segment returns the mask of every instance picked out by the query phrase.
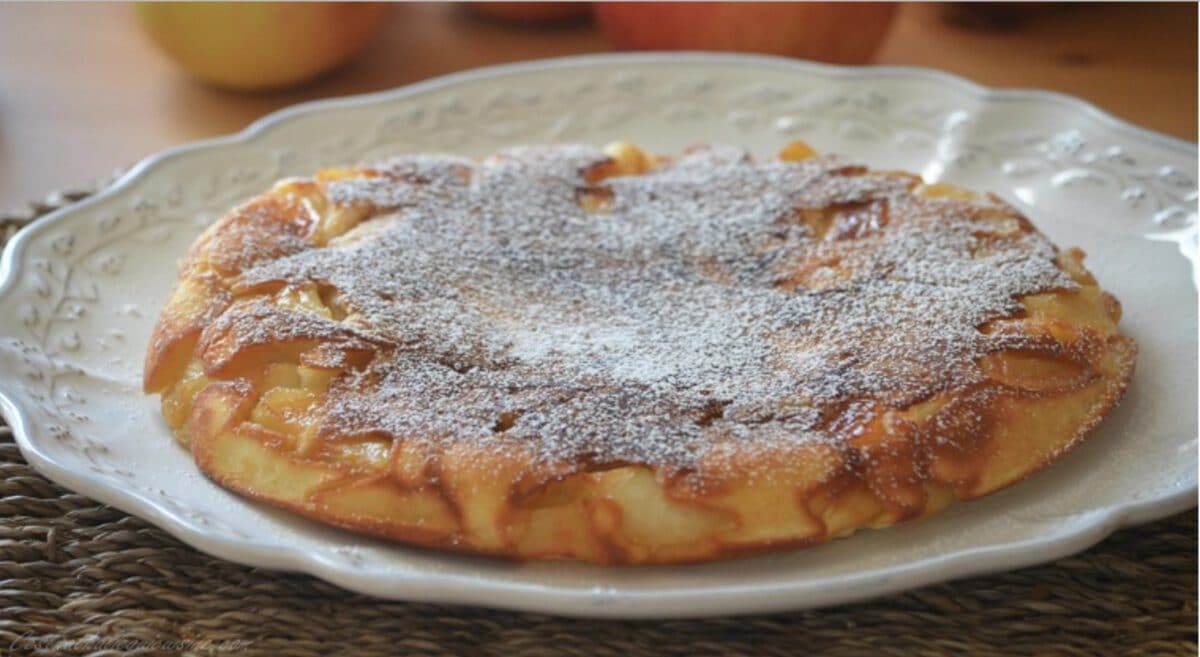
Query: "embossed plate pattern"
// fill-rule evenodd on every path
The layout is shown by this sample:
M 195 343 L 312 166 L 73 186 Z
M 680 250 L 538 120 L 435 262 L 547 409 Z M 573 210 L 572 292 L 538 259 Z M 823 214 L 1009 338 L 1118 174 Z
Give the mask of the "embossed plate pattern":
M 235 136 L 181 147 L 150 157 L 104 193 L 38 221 L 9 244 L 0 266 L 0 402 L 27 459 L 45 475 L 80 492 L 148 519 L 201 550 L 241 563 L 308 572 L 351 589 L 390 598 L 465 603 L 583 616 L 655 617 L 745 613 L 834 604 L 943 580 L 1045 561 L 1089 546 L 1117 528 L 1163 516 L 1195 504 L 1197 431 L 1196 146 L 1127 125 L 1077 100 L 1043 92 L 987 90 L 941 73 L 914 69 L 829 67 L 773 58 L 692 54 L 583 57 L 485 69 L 379 94 L 307 104 L 272 115 Z M 175 262 L 199 231 L 231 205 L 264 189 L 276 178 L 403 151 L 432 150 L 481 155 L 517 142 L 627 140 L 668 153 L 698 142 L 739 144 L 766 155 L 790 139 L 804 139 L 822 151 L 843 153 L 882 168 L 905 168 L 935 179 L 996 192 L 1023 210 L 1057 243 L 1085 248 L 1091 270 L 1125 304 L 1124 328 L 1142 345 L 1137 374 L 1125 401 L 1086 444 L 1050 469 L 1009 490 L 916 524 L 858 535 L 809 550 L 726 563 L 680 567 L 608 569 L 579 564 L 520 564 L 441 554 L 363 539 L 242 500 L 203 479 L 158 416 L 157 401 L 139 393 L 144 340 L 175 278 Z

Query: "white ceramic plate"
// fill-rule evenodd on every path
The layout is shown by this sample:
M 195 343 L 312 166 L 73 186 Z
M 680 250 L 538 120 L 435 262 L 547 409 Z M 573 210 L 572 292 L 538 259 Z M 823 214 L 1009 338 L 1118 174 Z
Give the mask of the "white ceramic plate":
M 104 193 L 37 221 L 8 245 L 0 269 L 0 400 L 26 459 L 54 481 L 153 522 L 201 550 L 240 563 L 308 572 L 353 590 L 390 598 L 463 603 L 582 616 L 657 617 L 760 612 L 841 603 L 956 577 L 1035 564 L 1086 548 L 1115 529 L 1186 509 L 1197 501 L 1196 147 L 1122 123 L 1080 101 L 1044 92 L 990 91 L 935 71 L 892 68 L 835 68 L 772 58 L 692 54 L 585 57 L 501 67 L 456 75 L 385 93 L 308 104 L 272 115 L 236 136 L 181 147 L 150 157 Z M 714 565 L 616 569 L 564 563 L 516 564 L 387 545 L 322 526 L 237 498 L 207 481 L 168 433 L 153 399 L 139 393 L 144 342 L 175 278 L 175 262 L 204 225 L 281 176 L 307 174 L 321 166 L 416 150 L 443 150 L 476 156 L 519 142 L 631 140 L 667 153 L 698 142 L 742 144 L 763 155 L 798 137 L 818 148 L 1000 194 L 1028 214 L 1057 244 L 1083 246 L 1095 275 L 1125 303 L 1124 329 L 1142 345 L 1137 373 L 1126 400 L 1085 445 L 1055 466 L 1016 487 L 916 524 L 858 535 L 809 550 Z

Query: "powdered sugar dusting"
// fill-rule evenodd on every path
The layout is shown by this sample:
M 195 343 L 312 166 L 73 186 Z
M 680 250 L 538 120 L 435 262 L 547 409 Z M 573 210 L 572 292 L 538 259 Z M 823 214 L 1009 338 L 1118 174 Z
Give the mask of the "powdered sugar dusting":
M 994 219 L 1006 209 L 991 202 L 936 202 L 912 197 L 906 177 L 862 173 L 831 157 L 803 163 L 753 162 L 739 150 L 696 150 L 650 175 L 606 179 L 596 185 L 612 201 L 599 212 L 585 212 L 578 201 L 588 167 L 605 157 L 585 145 L 511 149 L 480 164 L 448 156 L 416 156 L 389 162 L 378 177 L 332 183 L 328 194 L 337 203 L 369 202 L 381 213 L 330 244 L 253 267 L 243 274 L 242 283 L 319 281 L 338 290 L 351 315 L 324 336 L 343 338 L 347 330 L 373 344 L 387 345 L 366 368 L 336 381 L 324 419 L 326 433 L 345 435 L 378 432 L 409 439 L 528 445 L 543 459 L 692 467 L 717 444 L 734 441 L 745 445 L 839 439 L 823 419 L 823 409 L 859 399 L 904 406 L 939 391 L 979 380 L 975 361 L 1008 339 L 982 334 L 977 326 L 1016 311 L 1015 295 L 1074 285 L 1053 263 L 1054 249 L 1041 235 Z M 831 240 L 798 209 L 863 207 L 885 201 L 887 218 L 851 226 L 850 239 Z

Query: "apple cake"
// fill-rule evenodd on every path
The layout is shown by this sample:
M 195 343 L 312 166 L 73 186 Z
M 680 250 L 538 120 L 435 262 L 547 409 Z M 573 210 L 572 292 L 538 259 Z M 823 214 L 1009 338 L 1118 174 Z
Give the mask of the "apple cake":
M 148 345 L 144 390 L 161 395 L 164 419 L 207 477 L 231 491 L 348 529 L 421 546 L 526 559 L 574 559 L 609 564 L 698 562 L 801 546 L 922 517 L 1020 481 L 1078 444 L 1116 405 L 1131 377 L 1136 344 L 1118 332 L 1119 305 L 1083 267 L 1079 249 L 1060 250 L 1001 199 L 817 154 L 798 141 L 767 160 L 733 148 L 697 147 L 676 156 L 655 156 L 630 144 L 521 146 L 478 160 L 448 155 L 412 155 L 373 164 L 321 170 L 312 179 L 287 179 L 213 223 L 192 246 Z

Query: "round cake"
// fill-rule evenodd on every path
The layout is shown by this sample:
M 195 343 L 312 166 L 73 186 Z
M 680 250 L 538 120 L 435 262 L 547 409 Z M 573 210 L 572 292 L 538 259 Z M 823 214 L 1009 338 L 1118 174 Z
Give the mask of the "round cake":
M 610 564 L 698 562 L 800 546 L 921 517 L 1013 484 L 1066 453 L 1112 410 L 1131 376 L 1136 345 L 1118 332 L 1119 305 L 1083 267 L 1079 249 L 1059 250 L 1003 201 L 899 172 L 873 171 L 793 142 L 768 161 L 735 148 L 699 147 L 673 157 L 655 156 L 629 144 L 530 146 L 508 149 L 478 161 L 450 155 L 414 155 L 369 165 L 321 170 L 313 179 L 287 179 L 213 223 L 192 246 L 148 347 L 144 389 L 162 396 L 163 417 L 206 475 L 229 490 L 338 526 L 422 546 L 526 559 L 575 559 Z

